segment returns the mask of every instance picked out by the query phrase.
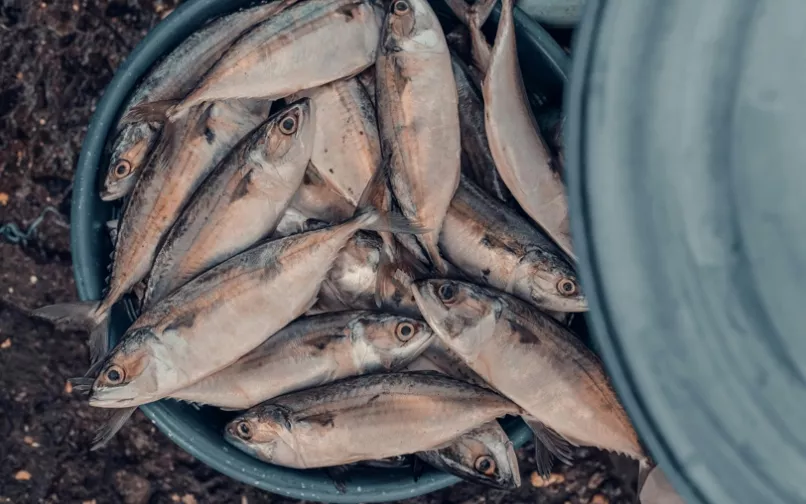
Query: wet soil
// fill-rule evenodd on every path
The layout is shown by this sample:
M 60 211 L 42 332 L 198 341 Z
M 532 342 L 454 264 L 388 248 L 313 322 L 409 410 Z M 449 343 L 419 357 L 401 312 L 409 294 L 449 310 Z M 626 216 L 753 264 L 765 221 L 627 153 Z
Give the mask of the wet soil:
M 67 384 L 67 378 L 83 373 L 88 356 L 83 334 L 56 331 L 48 324 L 29 318 L 31 308 L 75 299 L 69 242 L 69 210 L 73 172 L 81 143 L 96 103 L 115 70 L 141 37 L 176 5 L 174 0 L 0 0 L 0 151 L 0 227 L 5 237 L 0 236 L 0 503 L 240 503 L 293 502 L 255 489 L 216 473 L 175 446 L 138 412 L 105 449 L 88 451 L 94 432 L 105 415 L 88 407 L 80 395 Z M 533 466 L 528 450 L 520 453 L 524 484 L 518 492 L 507 492 L 489 489 L 465 483 L 408 502 L 421 504 L 439 503 L 524 502 L 545 504 L 631 502 L 631 465 L 594 450 L 580 450 L 574 467 L 559 466 L 549 484 L 531 478 Z M 27 241 L 11 224 L 25 231 L 46 209 L 51 207 Z

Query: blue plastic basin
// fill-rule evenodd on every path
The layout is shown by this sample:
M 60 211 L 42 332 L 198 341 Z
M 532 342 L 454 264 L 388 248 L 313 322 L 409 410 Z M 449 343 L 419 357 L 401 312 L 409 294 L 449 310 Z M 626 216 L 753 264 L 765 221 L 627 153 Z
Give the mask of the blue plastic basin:
M 128 96 L 153 64 L 208 20 L 251 4 L 250 0 L 187 0 L 144 38 L 120 68 L 99 102 L 85 138 L 76 171 L 73 194 L 71 240 L 75 279 L 81 300 L 100 299 L 104 286 L 111 248 L 105 224 L 119 208 L 115 204 L 102 202 L 98 192 L 110 157 L 105 147 Z M 348 503 L 390 501 L 417 496 L 457 483 L 457 478 L 429 468 L 416 483 L 409 471 L 364 469 L 350 473 L 346 494 L 338 493 L 325 472 L 317 470 L 294 470 L 262 463 L 229 446 L 222 437 L 222 425 L 232 416 L 212 408 L 197 409 L 175 401 L 165 400 L 141 407 L 159 429 L 186 451 L 213 468 L 233 478 L 273 493 L 306 500 Z M 536 107 L 535 111 L 542 123 L 559 118 L 569 62 L 564 52 L 542 28 L 516 9 L 515 15 L 520 55 L 526 86 Z M 110 337 L 116 342 L 132 321 L 123 307 L 116 307 L 112 314 Z M 510 421 L 505 426 L 513 441 L 520 446 L 530 437 L 523 423 Z M 448 23 L 452 19 L 441 1 L 434 1 L 434 6 Z M 491 21 L 497 21 L 498 10 Z

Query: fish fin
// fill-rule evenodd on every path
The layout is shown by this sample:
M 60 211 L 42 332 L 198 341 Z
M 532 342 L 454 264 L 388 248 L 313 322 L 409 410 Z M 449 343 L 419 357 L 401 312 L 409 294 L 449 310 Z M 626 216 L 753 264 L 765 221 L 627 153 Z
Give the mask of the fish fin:
M 93 440 L 93 444 L 90 450 L 93 451 L 104 447 L 125 424 L 137 408 L 135 407 L 128 408 L 122 408 L 114 411 L 99 430 Z
M 86 376 L 78 377 L 69 378 L 68 381 L 75 391 L 84 394 L 89 394 L 89 393 L 94 382 L 93 378 Z
M 524 420 L 533 432 L 535 437 L 536 462 L 545 461 L 547 456 L 541 451 L 543 450 L 556 457 L 562 462 L 570 465 L 573 457 L 572 444 L 558 433 L 538 420 L 523 416 Z M 551 464 L 549 461 L 548 471 L 550 474 Z
M 88 342 L 90 351 L 90 360 L 92 364 L 99 362 L 106 356 L 109 351 L 109 338 L 108 334 L 109 328 L 109 322 L 108 313 L 105 313 L 103 317 L 91 331 Z
M 124 124 L 139 122 L 156 122 L 161 123 L 166 121 L 171 115 L 171 110 L 178 104 L 178 100 L 162 100 L 160 101 L 146 102 L 135 105 L 127 111 L 121 119 L 119 123 Z
M 448 267 L 444 259 L 441 255 L 438 244 L 438 233 L 435 240 L 423 240 L 423 247 L 430 262 L 440 275 L 444 276 L 448 274 Z
M 325 468 L 325 472 L 332 481 L 338 492 L 342 494 L 347 493 L 347 489 L 346 484 L 348 480 L 347 475 L 350 471 L 350 467 L 345 465 L 339 465 L 341 466 L 336 466 Z
M 422 476 L 425 468 L 425 464 L 423 460 L 416 456 L 412 460 L 412 473 L 414 482 L 417 483 Z
M 60 328 L 71 330 L 91 330 L 97 323 L 96 318 L 94 316 L 96 311 L 101 304 L 97 301 L 84 301 L 80 302 L 73 302 L 50 305 L 35 310 L 31 312 L 32 316 L 49 321 Z
M 385 297 L 384 288 L 386 284 L 385 280 L 389 278 L 394 278 L 393 273 L 388 271 L 388 270 L 396 268 L 397 266 L 394 262 L 394 258 L 389 251 L 379 254 L 378 270 L 377 269 L 374 293 L 374 300 L 376 308 L 382 308 L 384 299 Z
M 114 219 L 106 221 L 106 227 L 109 234 L 111 243 L 115 245 L 117 241 L 118 232 L 119 228 L 119 219 Z M 112 264 L 110 261 L 110 267 Z
M 35 317 L 50 321 L 58 327 L 74 330 L 90 330 L 89 345 L 92 364 L 108 352 L 108 310 L 100 311 L 102 303 L 95 301 L 86 301 L 57 304 L 46 306 L 33 311 L 31 315 Z
M 645 485 L 639 484 L 638 502 L 645 504 L 657 503 L 668 504 L 685 504 L 684 500 L 677 492 L 671 484 L 659 466 L 655 466 L 650 468 L 645 467 L 644 481 Z M 639 469 L 639 479 L 640 477 L 641 469 Z
M 369 208 L 359 209 L 353 219 L 356 225 L 361 229 L 371 231 L 391 233 L 420 234 L 428 232 L 426 228 L 410 221 L 404 215 L 388 212 L 380 211 L 374 208 L 368 207 Z
M 418 223 L 409 221 L 406 217 L 392 209 L 391 198 L 391 190 L 388 185 L 389 175 L 389 164 L 384 162 L 376 169 L 361 196 L 353 219 L 363 219 L 366 224 L 362 225 L 362 229 L 376 231 L 380 233 L 384 241 L 388 253 L 393 253 L 389 250 L 394 248 L 393 239 L 388 233 L 422 234 L 429 231 Z
M 666 478 L 663 474 L 652 461 L 647 458 L 639 459 L 639 465 L 637 487 L 637 494 L 640 495 L 650 476 L 657 479 L 659 474 L 661 478 Z

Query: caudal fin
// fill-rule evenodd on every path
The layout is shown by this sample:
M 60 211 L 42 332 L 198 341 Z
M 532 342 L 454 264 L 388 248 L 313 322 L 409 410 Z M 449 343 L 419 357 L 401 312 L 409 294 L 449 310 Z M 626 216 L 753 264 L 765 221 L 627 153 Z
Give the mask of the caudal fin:
M 565 463 L 570 465 L 573 456 L 572 445 L 558 433 L 541 422 L 530 417 L 524 416 L 523 419 L 533 432 L 534 435 L 536 470 L 544 479 L 549 477 L 553 463 L 552 456 Z
M 643 482 L 639 482 L 639 502 L 642 504 L 685 504 L 685 500 L 678 494 L 666 477 L 660 467 L 647 464 L 643 464 L 639 470 L 639 480 L 643 478 Z
M 65 303 L 46 306 L 33 311 L 32 316 L 50 321 L 60 328 L 71 330 L 83 330 L 90 332 L 89 343 L 91 360 L 93 364 L 106 354 L 108 350 L 108 310 L 101 311 L 101 303 L 97 301 Z
M 153 122 L 160 123 L 165 122 L 171 117 L 171 112 L 177 104 L 178 100 L 165 100 L 161 101 L 147 102 L 135 105 L 124 114 L 120 121 L 123 124 L 139 122 Z
M 388 163 L 383 163 L 376 170 L 363 192 L 352 220 L 362 229 L 374 231 L 381 233 L 395 233 L 420 234 L 427 231 L 416 223 L 410 222 L 405 216 L 392 210 L 391 197 L 391 191 L 388 185 Z M 391 245 L 387 243 L 387 253 Z M 384 238 L 385 244 L 388 239 Z
M 103 426 L 98 430 L 93 440 L 92 452 L 105 446 L 125 424 L 137 408 L 132 406 L 129 408 L 123 408 L 115 410 L 105 422 Z

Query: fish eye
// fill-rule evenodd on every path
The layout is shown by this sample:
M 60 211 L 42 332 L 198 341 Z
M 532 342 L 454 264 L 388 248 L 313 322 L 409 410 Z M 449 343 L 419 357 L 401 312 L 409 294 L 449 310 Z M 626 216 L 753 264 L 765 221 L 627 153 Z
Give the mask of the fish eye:
M 131 173 L 132 167 L 130 163 L 126 160 L 120 160 L 117 164 L 114 169 L 114 173 L 116 177 L 121 178 L 127 176 Z
M 557 284 L 557 288 L 560 293 L 565 296 L 570 296 L 574 295 L 578 292 L 578 288 L 576 283 L 572 280 L 568 278 L 562 278 Z
M 252 432 L 251 427 L 248 421 L 242 421 L 237 424 L 236 429 L 238 435 L 241 439 L 248 440 L 252 438 Z
M 490 476 L 495 475 L 496 466 L 495 461 L 489 456 L 484 455 L 477 458 L 474 463 L 474 468 L 479 472 L 485 475 Z
M 411 339 L 415 332 L 415 328 L 411 323 L 407 322 L 402 322 L 397 325 L 395 332 L 397 338 L 401 341 L 405 342 Z
M 409 3 L 403 0 L 399 0 L 393 3 L 392 8 L 393 13 L 400 15 L 407 13 L 410 9 Z
M 438 290 L 438 294 L 442 301 L 447 303 L 454 302 L 456 295 L 456 290 L 454 286 L 449 283 L 445 283 L 440 286 Z
M 280 125 L 280 130 L 283 134 L 290 135 L 297 131 L 297 122 L 296 118 L 291 115 L 289 115 L 281 120 Z
M 112 385 L 117 385 L 123 382 L 125 376 L 125 372 L 120 366 L 116 365 L 111 365 L 105 370 L 104 375 L 107 382 Z

